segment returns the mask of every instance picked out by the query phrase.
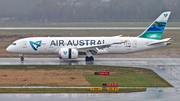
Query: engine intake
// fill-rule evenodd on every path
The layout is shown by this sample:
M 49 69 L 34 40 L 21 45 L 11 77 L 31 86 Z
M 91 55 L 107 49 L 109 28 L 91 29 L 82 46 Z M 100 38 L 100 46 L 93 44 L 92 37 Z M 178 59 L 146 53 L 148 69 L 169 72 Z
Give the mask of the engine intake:
M 78 50 L 77 49 L 65 48 L 61 48 L 59 51 L 59 58 L 62 59 L 74 59 L 78 58 Z

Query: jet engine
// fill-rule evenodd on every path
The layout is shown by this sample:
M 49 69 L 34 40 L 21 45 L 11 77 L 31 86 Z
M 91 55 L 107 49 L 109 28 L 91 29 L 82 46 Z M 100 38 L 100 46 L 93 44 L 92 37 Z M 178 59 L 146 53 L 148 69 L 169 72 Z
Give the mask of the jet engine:
M 78 58 L 78 50 L 77 49 L 65 48 L 61 48 L 59 51 L 59 58 L 62 59 L 74 59 Z

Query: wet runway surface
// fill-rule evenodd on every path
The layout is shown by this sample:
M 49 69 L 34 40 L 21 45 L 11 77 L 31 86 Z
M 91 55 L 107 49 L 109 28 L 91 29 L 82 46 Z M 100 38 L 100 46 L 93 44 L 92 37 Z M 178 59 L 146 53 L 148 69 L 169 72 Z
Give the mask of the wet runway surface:
M 109 100 L 116 101 L 123 100 L 134 101 L 153 101 L 151 100 L 160 101 L 168 101 L 170 100 L 175 101 L 179 101 L 180 97 L 180 93 L 176 89 L 170 88 L 162 88 L 164 89 L 158 88 L 150 88 L 152 89 L 147 89 L 147 91 L 146 92 L 128 93 L 40 93 L 22 94 L 12 94 L 14 93 L 8 94 L 0 94 L 0 97 L 1 101 L 95 101 L 111 101 Z
M 179 101 L 180 97 L 180 93 L 175 93 L 175 91 L 169 91 L 170 89 L 166 88 L 164 91 L 160 89 L 149 89 L 145 92 L 133 93 L 95 93 L 97 94 L 93 93 L 44 93 L 46 94 L 42 93 L 38 94 L 37 93 L 31 94 L 0 94 L 0 97 L 1 101 L 118 101 L 122 100 L 129 101 L 153 101 L 151 100 L 160 101 L 170 101 L 168 100 L 175 101 Z
M 146 66 L 152 66 L 163 65 L 167 66 L 171 65 L 175 66 L 176 65 L 180 65 L 180 59 L 178 58 L 94 58 L 96 59 L 92 62 L 86 62 L 84 58 L 82 58 L 71 60 L 61 60 L 58 58 L 24 58 L 26 59 L 22 62 L 21 63 L 20 58 L 0 58 L 0 65 L 103 65 L 120 66 L 137 66 L 141 65 Z
M 44 94 L 42 93 L 38 94 L 32 93 L 34 94 L 0 94 L 0 97 L 1 101 L 25 101 L 23 100 L 30 101 L 34 100 L 43 101 L 51 101 L 49 100 L 55 101 L 59 100 L 76 101 L 88 101 L 95 100 L 104 101 L 115 100 L 113 101 L 122 100 L 130 100 L 136 101 L 136 100 L 140 101 L 149 100 L 155 100 L 170 101 L 168 100 L 179 101 L 180 99 L 180 59 L 178 58 L 95 58 L 95 62 L 85 62 L 85 60 L 81 58 L 80 59 L 72 60 L 60 60 L 57 58 L 25 58 L 25 62 L 21 62 L 19 58 L 0 58 L 0 65 L 80 65 L 76 67 L 79 68 L 83 68 L 83 65 L 97 65 L 118 66 L 125 66 L 145 68 L 151 69 L 168 82 L 174 87 L 163 88 L 159 87 L 155 88 L 147 88 L 146 92 L 128 93 L 119 93 L 115 94 L 101 93 L 97 94 L 85 93 L 55 93 L 51 94 L 49 93 Z

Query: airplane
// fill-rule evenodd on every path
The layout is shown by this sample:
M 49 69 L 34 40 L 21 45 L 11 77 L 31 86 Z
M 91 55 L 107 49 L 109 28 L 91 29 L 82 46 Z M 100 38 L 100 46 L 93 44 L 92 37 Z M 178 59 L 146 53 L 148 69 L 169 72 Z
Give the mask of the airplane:
M 138 36 L 134 37 L 122 37 L 122 35 L 115 36 L 109 37 L 33 37 L 20 39 L 15 41 L 10 45 L 7 47 L 6 51 L 10 52 L 11 53 L 19 54 L 21 61 L 24 61 L 24 55 L 28 54 L 29 55 L 40 55 L 53 54 L 57 54 L 59 55 L 59 59 L 77 59 L 79 55 L 86 55 L 85 60 L 86 61 L 94 61 L 93 55 L 108 54 L 126 54 L 138 52 L 157 48 L 171 44 L 170 39 L 172 38 L 166 38 L 161 40 L 161 37 L 164 30 L 166 24 L 170 15 L 171 11 L 166 11 L 168 12 L 163 12 L 143 33 Z

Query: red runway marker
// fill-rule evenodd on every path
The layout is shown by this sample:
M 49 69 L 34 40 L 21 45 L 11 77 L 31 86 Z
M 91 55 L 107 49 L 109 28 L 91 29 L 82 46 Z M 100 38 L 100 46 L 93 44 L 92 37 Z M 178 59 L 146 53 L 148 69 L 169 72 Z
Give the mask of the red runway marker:
M 109 75 L 109 72 L 99 72 L 99 75 Z
M 118 86 L 118 83 L 107 83 L 107 86 Z

